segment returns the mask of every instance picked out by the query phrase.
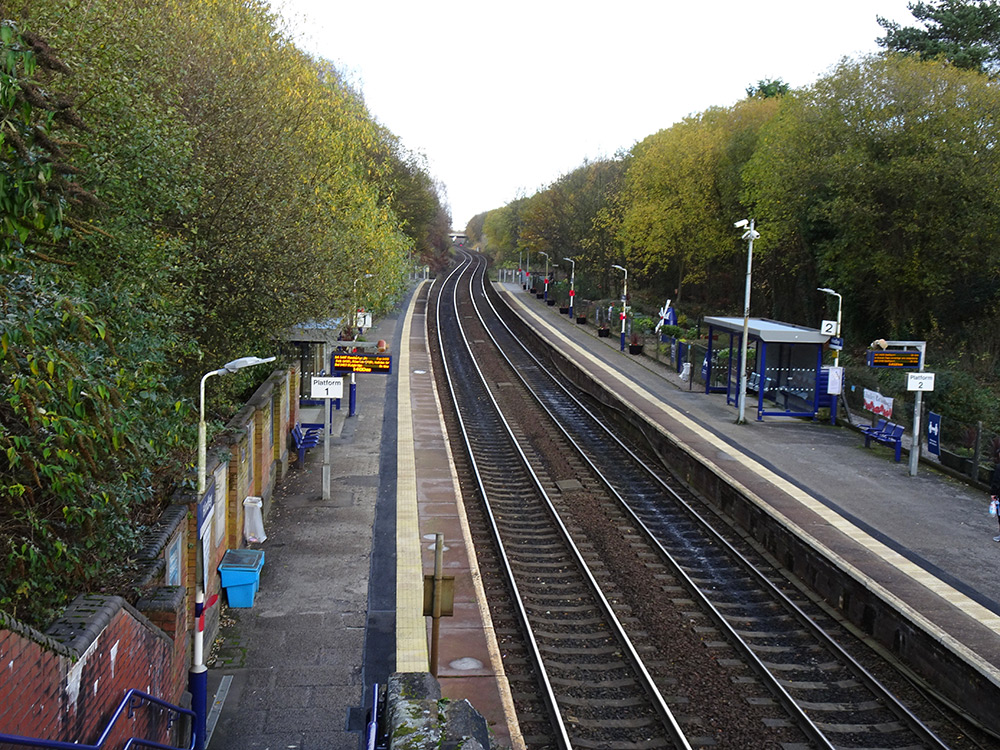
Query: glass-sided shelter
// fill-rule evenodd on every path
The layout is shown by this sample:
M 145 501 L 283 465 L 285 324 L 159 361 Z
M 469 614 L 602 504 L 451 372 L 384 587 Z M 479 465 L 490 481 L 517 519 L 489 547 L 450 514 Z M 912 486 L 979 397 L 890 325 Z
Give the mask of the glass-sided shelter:
M 747 404 L 756 401 L 758 422 L 766 415 L 809 417 L 815 418 L 821 408 L 836 407 L 832 396 L 827 393 L 829 370 L 822 365 L 823 350 L 830 337 L 818 330 L 767 319 L 751 318 L 748 323 L 747 387 Z M 723 392 L 727 393 L 727 403 L 738 404 L 741 386 L 739 369 L 744 321 L 742 317 L 707 317 L 703 320 L 709 327 L 709 344 L 702 370 L 706 386 L 706 393 Z

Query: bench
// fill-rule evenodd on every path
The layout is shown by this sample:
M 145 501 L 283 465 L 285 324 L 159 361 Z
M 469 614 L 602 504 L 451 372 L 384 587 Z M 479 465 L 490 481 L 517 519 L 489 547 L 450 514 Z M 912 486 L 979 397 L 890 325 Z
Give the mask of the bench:
M 895 460 L 898 464 L 901 460 L 902 437 L 905 427 L 902 425 L 888 423 L 881 432 L 869 431 L 865 433 L 865 448 L 869 447 L 872 439 L 878 442 L 894 448 L 895 452 Z
M 866 435 L 872 435 L 879 434 L 884 431 L 888 422 L 885 418 L 879 418 L 875 426 L 864 426 L 860 427 L 861 432 Z
M 307 449 L 315 447 L 319 445 L 322 439 L 322 428 L 310 428 L 305 431 L 297 424 L 290 432 L 298 454 L 298 463 L 300 467 L 304 467 L 305 454 Z

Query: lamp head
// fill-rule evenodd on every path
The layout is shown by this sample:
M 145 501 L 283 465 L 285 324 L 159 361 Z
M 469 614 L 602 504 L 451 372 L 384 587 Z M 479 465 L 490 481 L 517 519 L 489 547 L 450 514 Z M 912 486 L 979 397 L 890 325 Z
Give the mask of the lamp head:
M 248 356 L 239 358 L 225 364 L 222 369 L 227 372 L 232 373 L 247 367 L 274 361 L 277 357 L 273 356 L 268 358 L 261 358 L 254 356 Z

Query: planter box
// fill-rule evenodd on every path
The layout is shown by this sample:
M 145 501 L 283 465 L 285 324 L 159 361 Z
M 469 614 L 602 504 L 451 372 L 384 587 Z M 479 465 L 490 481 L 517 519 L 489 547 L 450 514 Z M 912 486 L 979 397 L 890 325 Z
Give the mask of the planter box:
M 598 337 L 605 338 L 610 337 L 610 330 L 606 328 L 598 329 Z
M 587 320 L 586 316 L 577 316 L 576 319 L 576 323 L 581 324 L 586 324 Z
M 536 292 L 536 298 L 539 299 L 543 299 L 544 297 L 544 293 L 542 292 Z
M 552 299 L 550 299 L 546 301 L 548 306 L 555 306 L 556 300 Z
M 559 309 L 560 314 L 568 314 L 569 312 L 569 308 L 567 307 L 562 307 L 562 305 Z
M 629 354 L 637 355 L 643 353 L 644 345 L 642 344 L 628 344 Z
M 940 453 L 940 460 L 943 465 L 954 470 L 966 475 L 970 475 L 972 468 L 972 459 L 965 457 L 959 455 L 942 449 Z

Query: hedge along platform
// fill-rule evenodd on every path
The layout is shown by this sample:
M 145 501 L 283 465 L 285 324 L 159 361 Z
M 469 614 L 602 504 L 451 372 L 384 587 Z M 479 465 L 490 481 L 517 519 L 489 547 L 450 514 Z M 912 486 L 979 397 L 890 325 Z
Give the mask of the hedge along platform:
M 241 608 L 247 608 L 252 607 L 255 595 L 259 587 L 260 571 L 264 562 L 264 550 L 232 549 L 226 552 L 218 569 L 221 576 L 221 584 L 226 591 L 230 607 Z

